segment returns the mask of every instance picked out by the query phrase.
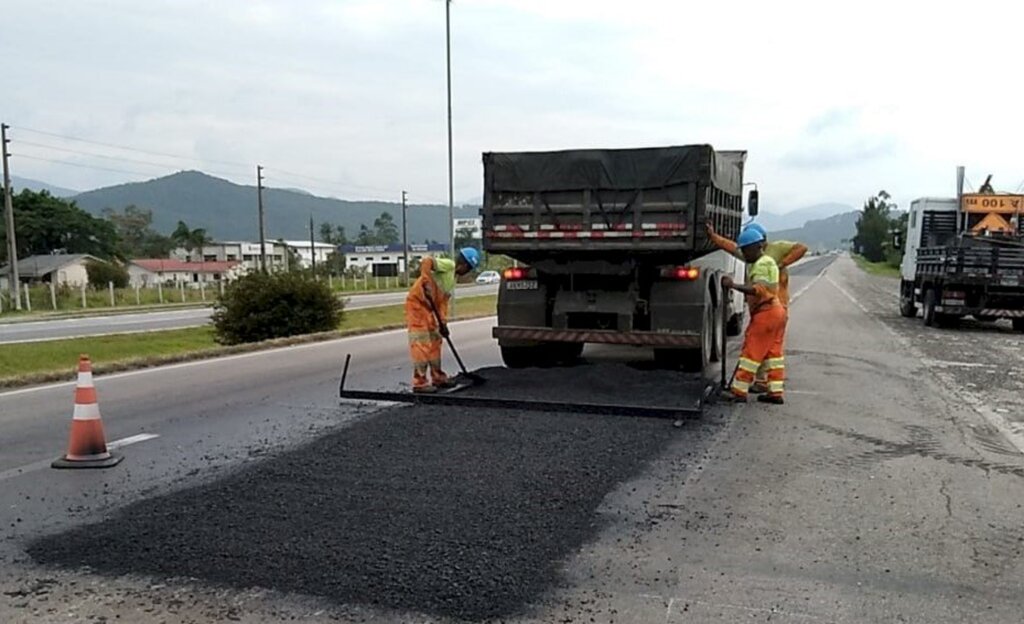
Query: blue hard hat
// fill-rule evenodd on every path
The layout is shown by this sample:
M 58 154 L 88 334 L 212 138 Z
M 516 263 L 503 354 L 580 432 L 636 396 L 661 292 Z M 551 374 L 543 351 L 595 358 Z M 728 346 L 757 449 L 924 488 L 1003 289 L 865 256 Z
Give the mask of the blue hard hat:
M 761 231 L 749 226 L 742 231 L 736 241 L 737 245 L 741 248 L 766 241 L 765 236 Z
M 481 259 L 480 251 L 472 247 L 465 247 L 460 250 L 460 254 L 474 271 L 479 266 Z
M 760 224 L 756 222 L 752 222 L 747 224 L 746 228 L 755 230 L 761 234 L 764 240 L 767 240 L 768 236 L 767 230 Z

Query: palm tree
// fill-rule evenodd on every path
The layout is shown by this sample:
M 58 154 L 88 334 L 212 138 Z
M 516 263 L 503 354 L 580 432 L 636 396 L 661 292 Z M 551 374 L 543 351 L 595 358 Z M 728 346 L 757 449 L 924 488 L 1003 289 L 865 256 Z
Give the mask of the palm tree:
M 171 235 L 171 239 L 178 245 L 186 249 L 190 260 L 194 253 L 198 250 L 199 260 L 201 267 L 200 271 L 201 275 L 205 273 L 205 264 L 204 247 L 213 242 L 204 228 L 200 228 L 190 229 L 185 222 L 179 221 L 175 230 Z

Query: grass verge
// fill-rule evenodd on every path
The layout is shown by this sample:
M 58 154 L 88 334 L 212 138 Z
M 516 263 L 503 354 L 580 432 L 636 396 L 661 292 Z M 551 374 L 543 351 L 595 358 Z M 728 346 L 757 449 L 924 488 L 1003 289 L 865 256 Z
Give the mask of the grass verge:
M 900 269 L 891 265 L 887 262 L 870 262 L 862 256 L 854 254 L 853 258 L 856 264 L 864 271 L 871 275 L 887 277 L 900 277 Z
M 224 346 L 216 343 L 210 326 L 193 328 L 3 345 L 0 349 L 0 387 L 14 387 L 72 379 L 79 354 L 86 353 L 91 357 L 95 373 L 109 373 L 306 343 L 322 341 L 404 327 L 404 306 L 397 305 L 346 311 L 338 330 L 242 345 Z M 460 319 L 478 318 L 493 315 L 496 307 L 496 295 L 458 299 L 455 318 Z

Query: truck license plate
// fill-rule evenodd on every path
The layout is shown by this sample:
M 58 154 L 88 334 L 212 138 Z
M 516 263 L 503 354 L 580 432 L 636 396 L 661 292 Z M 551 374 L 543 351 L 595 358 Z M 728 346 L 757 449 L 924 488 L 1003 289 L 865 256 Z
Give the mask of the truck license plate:
M 506 290 L 534 290 L 538 289 L 538 280 L 516 280 L 506 282 Z

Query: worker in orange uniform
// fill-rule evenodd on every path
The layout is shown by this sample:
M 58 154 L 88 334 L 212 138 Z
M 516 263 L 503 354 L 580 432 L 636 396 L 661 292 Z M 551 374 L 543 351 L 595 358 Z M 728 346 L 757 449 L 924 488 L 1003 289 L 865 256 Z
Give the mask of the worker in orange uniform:
M 764 253 L 775 261 L 779 269 L 779 280 L 778 299 L 782 306 L 788 310 L 790 301 L 788 267 L 800 260 L 808 250 L 806 246 L 797 242 L 783 241 L 767 241 L 767 232 L 760 224 L 752 223 L 745 227 L 754 230 L 761 234 L 765 240 L 765 248 Z M 742 255 L 738 251 L 737 243 L 716 233 L 711 223 L 707 222 L 706 227 L 708 236 L 716 246 L 742 259 Z M 759 394 L 767 391 L 767 371 L 763 368 L 758 372 L 755 383 L 750 388 L 751 393 Z
M 784 404 L 785 363 L 784 359 L 783 342 L 788 311 L 779 301 L 779 269 L 774 259 L 765 253 L 766 242 L 763 233 L 748 227 L 742 231 L 736 242 L 738 249 L 748 266 L 747 284 L 736 284 L 729 275 L 722 278 L 722 285 L 744 293 L 749 310 L 750 318 L 736 371 L 730 389 L 723 389 L 723 398 L 733 401 L 745 402 L 756 375 L 763 365 L 766 371 L 766 394 L 758 395 L 758 401 L 775 404 Z
M 460 250 L 456 260 L 445 258 L 424 257 L 420 265 L 420 275 L 409 290 L 405 306 L 405 313 L 411 357 L 413 362 L 413 391 L 423 393 L 436 392 L 438 388 L 452 387 L 452 383 L 442 369 L 441 360 L 442 339 L 448 337 L 447 317 L 449 300 L 454 291 L 457 278 L 474 270 L 480 264 L 480 253 L 474 248 L 468 247 Z M 427 375 L 429 367 L 430 373 L 429 381 Z

